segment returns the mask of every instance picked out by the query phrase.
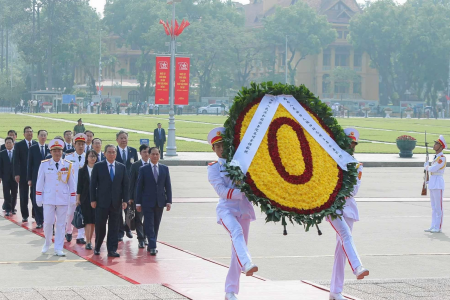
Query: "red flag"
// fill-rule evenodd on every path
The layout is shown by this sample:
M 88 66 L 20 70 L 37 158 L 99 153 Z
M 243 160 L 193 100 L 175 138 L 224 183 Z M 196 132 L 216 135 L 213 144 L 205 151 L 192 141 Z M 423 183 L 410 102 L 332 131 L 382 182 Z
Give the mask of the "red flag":
M 178 35 L 180 35 L 186 27 L 187 27 L 191 24 L 187 21 L 184 21 L 184 19 L 179 29 L 178 30 Z
M 160 22 L 158 22 L 164 26 L 164 28 L 166 35 L 169 35 L 170 34 L 168 30 L 167 26 L 163 20 L 160 20 Z
M 179 30 L 179 26 L 177 20 L 175 20 L 175 24 L 174 35 L 177 36 L 179 35 L 178 30 Z
M 172 37 L 173 34 L 173 29 L 171 25 L 168 21 L 166 21 L 167 27 L 168 25 L 169 32 Z

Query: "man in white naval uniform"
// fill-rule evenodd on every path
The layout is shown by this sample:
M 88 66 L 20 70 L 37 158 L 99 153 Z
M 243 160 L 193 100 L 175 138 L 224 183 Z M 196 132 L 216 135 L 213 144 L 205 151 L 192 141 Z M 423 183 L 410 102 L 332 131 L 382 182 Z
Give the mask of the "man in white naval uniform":
M 441 134 L 439 138 L 435 143 L 433 147 L 436 153 L 435 157 L 432 162 L 430 167 L 428 161 L 424 164 L 425 169 L 429 171 L 429 179 L 428 188 L 430 192 L 430 196 L 432 211 L 432 220 L 431 227 L 424 232 L 440 233 L 442 229 L 443 215 L 443 194 L 445 186 L 444 178 L 443 177 L 446 166 L 446 158 L 443 154 L 443 150 L 447 148 L 447 145 L 443 136 Z
M 74 147 L 75 151 L 65 156 L 67 157 L 64 158 L 72 163 L 72 167 L 74 171 L 74 177 L 76 186 L 78 182 L 78 171 L 84 166 L 85 160 L 85 144 L 87 137 L 84 133 L 77 133 L 74 138 Z M 66 223 L 66 239 L 69 243 L 72 239 L 73 227 L 72 223 L 76 207 L 76 203 L 68 207 Z M 83 228 L 78 229 L 78 233 L 76 241 L 77 244 L 86 244 L 85 237 L 85 229 Z
M 345 300 L 346 298 L 342 294 L 344 282 L 344 271 L 346 263 L 345 260 L 347 259 L 357 279 L 363 279 L 364 277 L 369 275 L 369 271 L 363 267 L 354 244 L 352 235 L 353 223 L 359 220 L 359 214 L 356 202 L 354 197 L 355 197 L 360 187 L 363 167 L 362 163 L 358 163 L 356 166 L 358 174 L 357 178 L 357 182 L 351 195 L 346 198 L 346 203 L 343 210 L 341 218 L 337 218 L 333 221 L 329 216 L 327 219 L 330 223 L 336 232 L 336 236 L 337 242 L 335 252 L 335 257 L 330 287 L 330 291 L 329 300 Z M 350 147 L 354 150 L 359 141 L 359 132 L 353 128 L 348 128 L 343 131 L 347 136 L 353 140 Z
M 223 226 L 230 235 L 232 243 L 232 250 L 231 261 L 225 285 L 225 300 L 237 300 L 236 294 L 239 294 L 239 282 L 241 272 L 244 272 L 247 276 L 251 276 L 258 271 L 258 267 L 252 263 L 251 257 L 247 247 L 248 237 L 250 222 L 256 220 L 253 207 L 244 194 L 239 189 L 235 189 L 232 181 L 228 176 L 224 166 L 226 159 L 222 157 L 223 149 L 222 135 L 225 131 L 225 127 L 219 127 L 212 130 L 208 135 L 208 141 L 212 148 L 218 157 L 218 162 L 210 163 L 208 167 L 208 179 L 211 184 L 220 198 L 216 209 L 217 219 L 217 223 Z
M 61 159 L 64 145 L 62 141 L 55 139 L 50 142 L 48 146 L 51 152 L 52 158 L 47 160 L 42 161 L 39 168 L 36 186 L 36 206 L 43 207 L 45 243 L 42 249 L 42 253 L 46 253 L 51 245 L 53 233 L 53 228 L 56 216 L 55 235 L 55 243 L 54 248 L 56 256 L 65 256 L 63 249 L 65 226 L 66 217 L 68 206 L 76 202 L 76 187 L 74 179 L 74 174 L 71 162 Z

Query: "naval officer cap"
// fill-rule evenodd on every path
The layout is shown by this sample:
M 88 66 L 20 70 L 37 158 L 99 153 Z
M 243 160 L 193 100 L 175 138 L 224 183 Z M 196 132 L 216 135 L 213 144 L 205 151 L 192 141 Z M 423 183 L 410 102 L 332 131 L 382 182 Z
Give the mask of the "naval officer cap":
M 435 142 L 440 144 L 445 150 L 447 147 L 447 145 L 445 140 L 443 136 L 444 135 L 440 135 L 438 140 L 435 141 Z
M 64 144 L 61 140 L 57 139 L 52 139 L 48 145 L 50 151 L 55 150 L 63 150 L 64 146 Z
M 222 136 L 223 136 L 225 132 L 225 128 L 223 127 L 218 127 L 213 129 L 209 132 L 209 133 L 207 138 L 210 145 L 214 145 L 215 144 L 223 141 Z
M 79 133 L 75 135 L 74 140 L 75 144 L 77 142 L 84 142 L 85 144 L 87 137 L 84 133 Z
M 358 144 L 359 140 L 359 131 L 354 128 L 346 128 L 345 130 L 344 128 L 344 133 L 350 138 Z

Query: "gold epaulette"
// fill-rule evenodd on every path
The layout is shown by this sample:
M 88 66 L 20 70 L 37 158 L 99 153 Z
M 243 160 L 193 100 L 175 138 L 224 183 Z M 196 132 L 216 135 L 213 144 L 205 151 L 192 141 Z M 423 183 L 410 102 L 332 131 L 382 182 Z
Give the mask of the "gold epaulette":
M 362 163 L 358 163 L 356 166 L 356 169 L 360 169 L 358 168 L 363 165 Z
M 44 162 L 50 161 L 50 159 L 44 159 L 46 160 L 42 160 L 41 163 Z
M 211 166 L 217 163 L 219 161 L 216 161 L 208 163 L 208 166 Z
M 63 159 L 70 164 L 72 164 L 72 162 L 66 159 Z

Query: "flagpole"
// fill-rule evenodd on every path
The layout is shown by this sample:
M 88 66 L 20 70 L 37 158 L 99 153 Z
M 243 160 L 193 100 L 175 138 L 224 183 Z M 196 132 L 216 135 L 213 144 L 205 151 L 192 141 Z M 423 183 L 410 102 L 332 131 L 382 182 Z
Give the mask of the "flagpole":
M 174 99 L 175 77 L 175 38 L 176 40 L 175 31 L 175 4 L 176 0 L 168 0 L 168 4 L 172 4 L 172 8 L 171 45 L 170 73 L 170 81 L 169 104 L 170 104 L 169 117 L 168 140 L 166 148 L 166 156 L 177 156 L 176 147 L 175 127 L 174 106 Z

